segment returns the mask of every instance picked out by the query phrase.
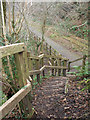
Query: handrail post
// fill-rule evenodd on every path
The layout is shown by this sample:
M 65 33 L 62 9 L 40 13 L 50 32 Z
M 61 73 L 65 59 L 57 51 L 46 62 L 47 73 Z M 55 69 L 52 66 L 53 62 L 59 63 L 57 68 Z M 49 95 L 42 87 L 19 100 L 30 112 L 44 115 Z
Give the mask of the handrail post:
M 48 55 L 48 44 L 46 42 L 46 52 Z
M 70 66 L 71 62 L 68 62 L 68 73 L 70 70 Z
M 51 54 L 51 47 L 50 45 L 50 51 L 49 49 L 50 52 L 50 56 Z
M 31 71 L 33 68 L 32 58 L 30 58 L 29 61 L 29 70 Z M 33 79 L 33 75 L 31 75 L 32 81 Z
M 56 57 L 56 50 L 54 50 L 54 54 Z M 55 70 L 55 77 L 56 75 L 57 69 L 53 69 Z M 57 60 L 55 63 L 55 66 L 57 66 Z M 56 60 L 55 58 L 54 60 Z
M 61 58 L 59 58 L 58 61 L 58 65 L 61 66 Z M 61 69 L 58 69 L 58 76 L 62 75 L 61 74 Z
M 42 58 L 42 68 L 44 64 L 44 58 Z M 44 70 L 42 72 L 44 78 L 45 74 L 45 71 Z
M 38 53 L 38 55 L 41 51 L 41 45 L 39 45 L 37 49 Z M 38 39 L 38 40 L 41 44 L 41 39 L 39 38 Z
M 54 63 L 54 58 L 53 57 L 51 62 L 53 67 Z M 54 76 L 54 69 L 52 69 L 52 76 Z
M 63 67 L 67 67 L 67 60 L 64 60 L 63 63 Z M 66 76 L 66 69 L 63 69 L 63 76 Z
M 32 58 L 28 58 L 30 57 L 30 52 L 27 52 L 28 62 L 28 67 L 29 71 L 32 70 L 33 66 L 32 62 Z M 33 75 L 30 75 L 32 79 L 33 80 Z M 33 82 L 34 81 L 32 81 L 32 82 Z
M 84 72 L 85 68 L 86 57 L 88 56 L 84 55 L 83 57 L 82 66 L 82 72 Z
M 18 79 L 19 83 L 18 84 L 20 88 L 21 88 L 27 84 L 27 80 L 25 79 L 28 79 L 29 75 L 28 63 L 27 65 L 28 62 L 27 57 L 27 52 L 25 51 L 26 52 L 16 53 L 15 56 L 15 61 L 18 75 Z M 23 110 L 25 112 L 25 116 L 28 118 L 29 118 L 33 115 L 34 111 L 33 111 L 31 102 L 29 98 L 30 98 L 30 92 L 28 95 L 27 94 L 25 98 L 22 98 L 24 99 L 20 102 L 20 106 L 21 110 Z M 25 109 L 28 108 L 28 110 Z
M 56 57 L 56 50 L 54 50 L 54 54 Z
M 55 66 L 57 66 L 57 60 L 56 58 Z M 57 70 L 56 68 L 55 71 L 55 75 L 56 77 Z
M 31 59 L 29 59 L 30 55 L 30 52 L 27 52 L 27 56 L 28 62 L 28 69 L 30 70 L 29 60 Z
M 36 70 L 39 70 L 39 59 L 37 59 L 36 62 Z M 40 74 L 37 74 L 37 81 L 39 84 L 40 78 Z

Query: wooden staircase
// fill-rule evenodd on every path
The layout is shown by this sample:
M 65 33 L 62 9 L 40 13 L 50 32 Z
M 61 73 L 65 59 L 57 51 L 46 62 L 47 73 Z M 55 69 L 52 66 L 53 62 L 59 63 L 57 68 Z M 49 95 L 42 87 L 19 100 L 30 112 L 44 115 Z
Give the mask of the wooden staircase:
M 34 97 L 32 101 L 32 104 L 34 108 L 37 115 L 36 114 L 36 118 L 61 118 L 63 116 L 64 112 L 64 110 L 63 106 L 60 105 L 60 101 L 59 101 L 62 97 L 62 100 L 65 96 L 65 85 L 67 78 L 68 77 L 64 77 L 60 76 L 61 77 L 51 77 L 48 79 L 44 79 L 42 83 L 34 92 Z M 58 111 L 57 109 L 58 107 Z M 62 116 L 61 115 L 62 113 Z
M 38 102 L 43 102 L 43 99 L 46 99 L 46 103 L 47 102 L 49 98 L 53 99 L 54 96 L 56 98 L 58 97 L 58 93 L 60 96 L 65 89 L 66 75 L 67 70 L 70 70 L 70 63 L 72 62 L 69 62 L 69 66 L 68 63 L 69 59 L 62 57 L 63 56 L 46 43 L 43 43 L 41 46 L 41 53 L 37 56 L 31 56 L 29 51 L 28 53 L 26 47 L 24 44 L 25 43 L 17 43 L 19 44 L 14 44 L 1 47 L 0 48 L 0 61 L 1 67 L 0 65 L 1 70 L 0 77 L 2 78 L 2 59 L 8 56 L 12 56 L 12 54 L 15 58 L 15 62 L 18 76 L 18 84 L 16 79 L 15 83 L 17 83 L 15 87 L 17 88 L 17 84 L 19 88 L 19 91 L 17 92 L 8 100 L 1 106 L 0 107 L 0 118 L 1 118 L 5 117 L 8 113 L 14 109 L 17 104 L 18 104 L 22 111 L 23 110 L 25 112 L 25 116 L 28 118 L 31 118 L 34 112 L 33 108 L 32 110 L 32 105 L 30 99 L 29 99 L 31 95 L 30 93 L 32 90 L 33 85 L 35 77 L 38 84 L 40 83 L 41 76 L 45 77 L 48 73 L 48 76 L 54 76 L 54 78 L 49 78 L 45 86 L 43 85 L 41 90 L 35 91 L 38 93 L 39 91 L 42 96 L 42 93 L 48 93 L 47 98 L 46 98 L 43 97 L 42 101 L 39 97 Z M 85 65 L 85 59 L 84 57 L 83 66 Z M 45 104 L 47 107 L 47 104 L 49 105 L 49 102 Z M 23 104 L 23 108 L 21 104 L 21 102 Z M 61 76 L 63 76 L 63 80 L 62 78 Z M 28 108 L 28 110 L 25 109 Z M 49 108 L 48 109 L 51 107 L 49 106 Z M 52 97 L 50 97 L 51 95 Z M 53 101 L 52 99 L 51 101 Z M 33 105 L 35 105 L 34 103 Z M 35 101 L 34 102 L 35 104 Z
M 13 85 L 14 87 L 19 88 L 19 91 L 15 94 L 0 107 L 0 118 L 2 118 L 6 116 L 10 111 L 14 109 L 17 104 L 18 104 L 22 111 L 23 110 L 25 113 L 25 117 L 26 115 L 29 119 L 32 116 L 34 111 L 33 111 L 31 103 L 29 99 L 30 95 L 30 90 L 31 92 L 34 80 L 34 77 L 37 77 L 37 81 L 39 84 L 40 78 L 40 76 L 42 76 L 44 77 L 46 73 L 44 72 L 47 71 L 51 71 L 51 74 L 56 76 L 57 72 L 60 77 L 61 73 L 63 76 L 66 76 L 67 63 L 67 59 L 62 57 L 61 55 L 56 55 L 56 51 L 51 53 L 51 46 L 50 49 L 50 55 L 48 54 L 43 54 L 43 53 L 38 56 L 30 56 L 30 54 L 31 53 L 27 52 L 26 45 L 25 47 L 24 43 L 17 43 L 19 44 L 14 44 L 1 47 L 0 48 L 0 62 L 1 66 L 0 67 L 1 71 L 0 76 L 2 79 L 2 66 L 3 68 L 2 63 L 3 59 L 7 59 L 5 57 L 9 56 L 8 59 L 11 56 L 13 56 L 15 59 L 16 68 L 18 76 L 18 84 L 16 79 L 16 82 L 14 79 L 14 83 L 17 83 Z M 12 70 L 12 66 L 11 68 L 8 70 Z M 23 105 L 23 106 L 21 105 L 22 103 Z M 28 108 L 28 110 L 25 109 Z M 61 64 L 62 62 L 62 66 Z

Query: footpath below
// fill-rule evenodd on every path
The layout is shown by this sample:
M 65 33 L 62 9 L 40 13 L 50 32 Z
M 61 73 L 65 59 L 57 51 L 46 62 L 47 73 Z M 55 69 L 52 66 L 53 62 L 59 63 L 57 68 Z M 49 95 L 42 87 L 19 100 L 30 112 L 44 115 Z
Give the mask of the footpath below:
M 68 58 L 70 62 L 71 61 L 72 61 L 81 57 L 81 55 L 79 55 L 76 53 L 67 49 L 66 47 L 61 44 L 59 44 L 55 42 L 49 38 L 45 36 L 45 41 L 50 45 L 61 54 L 63 55 L 61 56 Z M 30 27 L 30 31 L 31 31 L 37 36 L 41 38 L 42 38 L 42 34 L 34 29 L 33 27 Z M 78 66 L 82 64 L 82 61 L 78 61 L 72 64 L 73 65 L 77 65 Z

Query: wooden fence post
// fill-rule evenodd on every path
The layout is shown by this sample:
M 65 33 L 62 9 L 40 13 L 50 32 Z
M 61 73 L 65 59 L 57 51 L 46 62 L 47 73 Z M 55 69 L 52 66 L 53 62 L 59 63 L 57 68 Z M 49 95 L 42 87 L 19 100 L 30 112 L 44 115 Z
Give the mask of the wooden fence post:
M 50 52 L 50 56 L 51 54 L 51 47 L 50 45 L 50 51 L 49 49 Z
M 36 62 L 36 70 L 39 70 L 39 59 L 37 59 Z M 37 81 L 39 84 L 40 78 L 40 74 L 37 74 Z
M 27 84 L 27 80 L 29 76 L 29 71 L 28 66 L 27 62 L 28 64 L 27 59 L 27 53 L 25 52 L 23 52 L 15 54 L 15 59 L 18 76 L 19 86 L 21 88 Z M 22 114 L 24 110 L 24 113 L 25 117 L 30 118 L 32 117 L 30 116 L 32 116 L 34 112 L 32 108 L 32 105 L 30 99 L 30 94 L 28 94 L 28 96 L 27 94 L 25 98 L 24 96 L 24 98 L 20 103 L 20 107 L 22 111 Z
M 57 66 L 57 60 L 56 58 L 55 66 Z M 55 71 L 55 75 L 56 77 L 57 70 L 56 68 Z
M 30 67 L 29 63 L 30 57 L 29 59 L 30 55 L 30 52 L 27 52 L 27 56 L 28 62 L 28 68 L 30 71 Z
M 54 50 L 54 54 L 56 57 L 56 50 Z M 56 75 L 57 69 L 55 69 L 55 77 Z M 57 66 L 57 61 L 56 61 L 55 66 Z M 57 59 L 53 59 L 55 60 Z
M 85 68 L 86 57 L 88 56 L 84 55 L 83 57 L 82 66 L 82 72 L 84 72 Z
M 63 63 L 63 67 L 67 67 L 67 60 L 64 60 Z M 63 76 L 66 76 L 66 69 L 63 69 Z
M 54 54 L 56 57 L 56 50 L 54 50 Z
M 59 58 L 58 61 L 58 66 L 61 66 L 61 58 Z M 62 75 L 61 74 L 61 69 L 58 69 L 58 76 Z
M 44 64 L 44 58 L 42 58 L 42 68 Z M 44 70 L 42 72 L 44 78 L 45 74 L 45 71 Z
M 33 70 L 33 65 L 32 58 L 29 58 L 29 71 Z M 33 80 L 33 75 L 31 75 L 32 80 Z M 32 81 L 32 82 L 33 82 L 34 81 Z
M 53 67 L 54 63 L 54 58 L 53 57 L 51 62 Z M 54 69 L 52 69 L 52 76 L 54 76 Z
M 70 70 L 70 66 L 71 62 L 68 62 L 68 73 Z
M 46 42 L 46 52 L 48 55 L 48 44 Z

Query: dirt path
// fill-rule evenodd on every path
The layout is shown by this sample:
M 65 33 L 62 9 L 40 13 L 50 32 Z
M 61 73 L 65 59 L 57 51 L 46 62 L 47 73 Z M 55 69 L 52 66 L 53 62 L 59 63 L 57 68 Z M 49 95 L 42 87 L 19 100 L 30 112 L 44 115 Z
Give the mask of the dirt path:
M 63 54 L 61 55 L 69 59 L 70 61 L 80 58 L 81 56 L 67 49 L 61 44 L 59 44 L 55 42 L 49 38 L 45 37 L 45 41 L 55 49 L 61 54 Z M 42 34 L 34 29 L 35 28 L 30 27 L 30 31 L 31 31 L 35 34 L 41 38 L 42 36 Z M 76 61 L 78 62 L 71 64 L 74 65 L 81 65 L 82 63 L 82 61 Z
M 49 119 L 53 118 L 53 120 L 57 118 L 59 119 L 63 119 L 70 118 L 68 119 L 76 118 L 80 118 L 84 120 L 90 120 L 87 118 L 89 113 L 88 104 L 89 100 L 87 91 L 82 91 L 80 90 L 84 87 L 82 86 L 78 86 L 78 82 L 75 78 L 75 81 L 71 75 L 71 79 L 70 76 L 66 77 L 61 77 L 61 76 L 59 77 L 51 77 L 48 79 L 44 79 L 41 85 L 35 89 L 33 98 L 32 102 L 34 109 L 35 107 L 36 115 L 35 114 L 34 118 L 42 119 L 51 118 Z M 65 83 L 68 78 L 69 89 L 68 87 L 68 92 L 69 93 L 65 94 Z
M 56 77 L 52 78 L 51 76 L 51 78 L 44 80 L 44 81 L 41 86 L 37 89 L 35 90 L 35 94 L 33 102 L 33 106 L 35 109 L 37 114 L 37 118 L 60 118 L 61 116 L 61 119 L 64 115 L 64 111 L 63 113 L 64 109 L 62 105 L 61 107 L 61 103 L 60 105 L 59 102 L 60 98 L 64 99 L 65 95 L 64 94 L 64 89 L 65 85 L 66 77 Z M 62 117 L 61 115 L 62 113 Z

